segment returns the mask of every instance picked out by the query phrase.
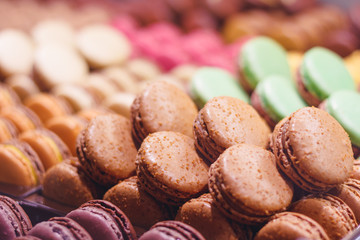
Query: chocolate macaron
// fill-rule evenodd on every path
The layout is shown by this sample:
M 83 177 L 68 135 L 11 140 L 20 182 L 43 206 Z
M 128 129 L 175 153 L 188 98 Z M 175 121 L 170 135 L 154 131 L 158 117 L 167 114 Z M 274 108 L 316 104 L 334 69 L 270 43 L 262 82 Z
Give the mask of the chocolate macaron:
M 233 145 L 243 143 L 256 145 L 264 148 L 268 147 L 270 131 L 269 127 L 252 106 L 236 98 L 230 97 L 222 96 L 211 99 L 200 111 L 194 123 L 195 146 L 200 156 L 210 164 L 213 163 L 224 150 Z
M 276 157 L 278 167 L 296 184 L 301 188 L 307 191 L 313 192 L 326 191 L 346 181 L 353 169 L 354 158 L 350 140 L 346 132 L 336 120 L 328 113 L 320 109 L 313 107 L 305 107 L 291 114 L 287 120 L 283 122 L 278 131 L 274 132 L 273 139 L 275 139 L 273 145 L 273 151 Z
M 305 215 L 299 213 L 289 212 L 283 212 L 273 216 L 269 222 L 256 234 L 255 240 L 276 240 L 280 239 L 285 240 L 308 239 L 330 240 L 323 228 L 315 221 Z
M 325 194 L 319 194 L 309 195 L 298 201 L 292 204 L 290 211 L 297 212 L 303 214 L 311 218 L 320 224 L 324 229 L 330 239 L 334 240 L 341 239 L 347 234 L 356 228 L 357 224 L 354 214 L 348 205 L 338 197 L 329 194 L 323 193 Z
M 161 131 L 149 135 L 143 142 L 140 148 L 136 159 L 137 171 L 137 175 L 141 186 L 158 200 L 171 205 L 179 205 L 192 198 L 200 195 L 207 190 L 208 172 L 208 167 L 197 154 L 194 145 L 194 140 L 186 135 L 180 133 L 167 131 Z
M 29 231 L 29 235 L 37 237 L 41 239 L 54 240 L 66 240 L 70 239 L 83 240 L 88 240 L 92 239 L 88 232 L 81 226 L 75 221 L 69 218 L 65 217 L 54 217 L 46 221 L 44 221 L 37 224 Z
M 135 160 L 137 152 L 131 137 L 131 128 L 130 121 L 125 117 L 115 114 L 98 115 L 90 121 L 86 128 L 82 130 L 78 138 L 77 145 L 77 154 L 86 174 L 96 182 L 102 185 L 107 186 L 115 185 L 118 181 L 129 177 L 135 174 L 136 167 L 135 164 Z
M 162 221 L 164 222 L 159 222 L 154 225 L 151 229 L 142 235 L 139 239 L 140 240 L 151 240 L 155 239 L 160 240 L 205 240 L 205 238 L 195 229 L 189 225 L 182 222 L 176 221 Z
M 131 110 L 132 134 L 135 144 L 139 147 L 144 138 L 149 134 L 160 131 L 173 131 L 181 133 L 191 137 L 193 136 L 192 128 L 193 122 L 197 115 L 198 111 L 194 103 L 187 94 L 173 84 L 162 81 L 155 81 L 148 86 L 141 94 L 137 96 L 132 105 Z
M 255 145 L 239 144 L 229 148 L 223 152 L 214 164 L 210 165 L 208 186 L 216 207 L 226 216 L 241 223 L 254 225 L 255 224 L 262 223 L 268 220 L 270 216 L 287 209 L 291 202 L 293 197 L 293 188 L 292 183 L 283 177 L 276 167 L 275 158 L 271 152 Z
M 1 195 L 0 196 L 0 239 L 5 240 L 12 240 L 16 237 L 25 236 L 32 227 L 31 221 L 26 213 L 23 209 L 16 201 L 11 198 Z
M 131 223 L 125 214 L 117 207 L 113 204 L 107 201 L 103 200 L 91 200 L 86 203 L 82 204 L 79 208 L 72 211 L 65 216 L 71 218 L 79 224 L 85 229 L 89 232 L 93 240 L 100 240 L 104 239 L 111 240 L 124 239 L 131 240 L 135 240 L 137 239 L 135 231 Z

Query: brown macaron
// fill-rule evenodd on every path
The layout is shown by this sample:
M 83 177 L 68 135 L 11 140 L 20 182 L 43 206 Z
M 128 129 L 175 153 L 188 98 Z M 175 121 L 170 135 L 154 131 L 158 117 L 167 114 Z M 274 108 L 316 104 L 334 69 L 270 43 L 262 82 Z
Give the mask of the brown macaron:
M 17 95 L 7 84 L 1 83 L 0 84 L 0 110 L 8 106 L 12 106 L 16 105 L 20 103 L 20 100 Z
M 346 182 L 329 191 L 329 193 L 334 195 L 338 197 L 344 201 L 352 210 L 353 211 L 355 216 L 358 223 L 360 222 L 360 180 L 349 178 Z
M 229 148 L 210 166 L 209 175 L 209 190 L 214 200 L 214 204 L 228 217 L 241 223 L 248 224 L 256 224 L 265 222 L 271 216 L 276 213 L 283 211 L 290 205 L 293 197 L 293 190 L 292 183 L 283 177 L 277 169 L 274 155 L 269 151 L 255 145 L 239 144 Z
M 95 184 L 83 173 L 79 164 L 75 158 L 72 160 L 68 159 L 54 166 L 47 171 L 44 177 L 43 184 L 43 189 L 42 194 L 47 198 L 52 199 L 63 204 L 74 207 L 78 207 L 82 204 L 88 201 L 98 197 Z
M 317 194 L 309 195 L 298 201 L 292 204 L 290 211 L 297 212 L 303 214 L 311 218 L 320 224 L 324 229 L 330 239 L 334 240 L 341 239 L 347 234 L 356 228 L 357 224 L 354 214 L 347 204 L 337 197 L 326 193 L 321 194 Z
M 299 213 L 289 212 L 283 212 L 277 214 L 273 216 L 269 222 L 256 234 L 255 240 L 286 240 L 307 239 L 330 240 L 323 228 L 315 221 L 305 215 Z
M 274 132 L 273 139 L 276 139 L 273 145 L 273 151 L 276 157 L 278 167 L 292 180 L 300 187 L 305 190 L 310 192 L 325 191 L 342 183 L 349 177 L 353 167 L 354 158 L 349 137 L 345 131 L 337 121 L 330 115 L 324 111 L 314 107 L 305 107 L 291 114 L 287 120 L 282 124 L 279 131 Z
M 61 162 L 65 159 L 71 157 L 71 152 L 67 146 L 56 134 L 49 130 L 42 128 L 44 129 L 37 129 L 26 131 L 19 135 L 18 139 L 22 141 L 26 142 L 35 150 L 38 155 L 44 166 L 45 170 L 47 170 L 51 167 Z
M 111 188 L 106 192 L 104 196 L 104 200 L 111 202 L 120 208 L 127 216 L 133 225 L 143 228 L 147 231 L 151 226 L 160 221 L 168 220 L 172 219 L 175 212 L 174 208 L 158 201 L 145 191 L 139 187 L 137 176 L 133 176 L 120 182 Z
M 256 145 L 266 149 L 269 143 L 270 129 L 264 120 L 260 116 L 253 107 L 237 98 L 223 96 L 211 99 L 200 111 L 194 123 L 195 146 L 200 156 L 209 163 L 213 163 L 223 151 L 233 145 L 243 143 Z
M 45 126 L 50 130 L 59 136 L 66 145 L 67 145 L 71 152 L 73 156 L 76 156 L 76 141 L 78 136 L 83 128 L 85 128 L 87 124 L 87 121 L 79 117 L 72 115 L 68 115 L 64 116 L 61 116 L 55 117 L 48 121 Z
M 100 185 L 109 186 L 115 185 L 119 181 L 127 178 L 135 174 L 135 160 L 137 152 L 131 137 L 131 128 L 130 121 L 124 117 L 116 114 L 108 114 L 104 115 L 100 115 L 92 119 L 88 124 L 86 128 L 81 131 L 77 141 L 77 155 L 87 175 Z
M 11 106 L 5 107 L 0 110 L 0 116 L 7 119 L 12 122 L 15 127 L 16 127 L 18 132 L 20 133 L 24 132 L 28 130 L 32 130 L 38 128 L 42 126 L 40 119 L 38 117 L 33 111 L 26 107 L 21 105 L 16 105 L 18 106 Z
M 351 173 L 350 177 L 355 179 L 360 180 L 360 160 L 359 158 L 354 161 L 353 171 Z
M 177 132 L 161 131 L 149 135 L 143 142 L 140 148 L 136 159 L 137 171 L 137 175 L 141 186 L 158 200 L 171 205 L 180 205 L 191 198 L 199 196 L 207 190 L 208 172 L 208 167 L 197 154 L 194 145 L 194 140 L 186 135 Z
M 71 108 L 64 99 L 55 96 L 47 93 L 39 93 L 29 97 L 24 100 L 24 105 L 26 106 L 34 112 L 39 118 L 42 122 L 44 124 L 49 120 L 54 117 L 67 115 L 72 113 L 72 109 Z
M 148 86 L 141 94 L 137 96 L 132 105 L 131 110 L 132 134 L 135 144 L 139 147 L 144 139 L 148 134 L 160 131 L 173 131 L 181 133 L 191 137 L 193 136 L 192 129 L 193 122 L 198 112 L 194 103 L 187 94 L 173 84 L 162 81 L 155 81 Z
M 186 223 L 198 230 L 207 240 L 243 240 L 252 239 L 252 233 L 250 229 L 244 225 L 239 224 L 233 221 L 226 218 L 216 207 L 211 196 L 208 192 L 199 197 L 191 199 L 182 205 L 178 211 L 177 215 L 175 219 L 176 220 Z

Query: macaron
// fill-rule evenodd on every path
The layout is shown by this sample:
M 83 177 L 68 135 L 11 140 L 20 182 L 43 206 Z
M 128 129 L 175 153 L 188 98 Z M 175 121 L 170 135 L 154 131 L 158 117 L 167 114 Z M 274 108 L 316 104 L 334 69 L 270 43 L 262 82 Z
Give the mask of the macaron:
M 260 116 L 253 107 L 239 99 L 225 96 L 220 96 L 212 99 L 200 110 L 194 122 L 195 147 L 200 156 L 209 164 L 213 163 L 225 149 L 236 144 L 244 143 L 256 145 L 264 148 L 268 148 L 270 129 L 264 120 Z
M 0 182 L 12 184 L 20 186 L 35 186 L 39 185 L 42 181 L 44 172 L 44 168 L 38 156 L 34 150 L 27 143 L 16 140 L 11 140 L 7 142 L 0 144 L 0 162 L 1 166 L 0 173 Z
M 41 222 L 37 224 L 29 231 L 28 235 L 40 238 L 40 239 L 57 240 L 65 240 L 70 239 L 87 240 L 92 239 L 88 232 L 82 227 L 78 223 L 71 219 L 66 217 L 54 217 L 46 221 Z
M 329 193 L 340 198 L 341 199 L 351 208 L 356 218 L 357 222 L 360 222 L 360 180 L 349 178 L 346 182 L 330 190 Z
M 114 65 L 119 65 L 126 61 L 130 55 L 132 50 L 131 44 L 126 37 L 120 32 L 110 26 L 103 24 L 93 24 L 84 27 L 78 31 L 76 38 L 77 47 L 90 66 L 93 68 L 101 68 Z
M 205 240 L 205 238 L 194 228 L 182 222 L 176 221 L 161 221 L 163 222 L 159 222 L 152 226 L 152 228 L 141 236 L 138 240 L 150 240 L 154 239 L 163 240 Z
M 330 239 L 323 228 L 317 222 L 303 214 L 291 212 L 283 212 L 277 214 L 273 216 L 269 222 L 263 227 L 260 230 L 255 237 L 255 240 L 274 240 L 281 239 L 286 240 L 305 239 L 309 239 L 330 240 Z
M 162 203 L 158 201 L 149 194 L 143 189 L 139 187 L 137 176 L 133 176 L 120 182 L 108 190 L 105 194 L 103 199 L 113 203 L 121 209 L 126 215 L 134 226 L 140 227 L 147 230 L 156 223 L 161 221 L 173 219 L 175 211 L 172 207 Z
M 87 89 L 88 89 L 93 92 L 99 97 L 101 101 L 105 99 L 105 98 L 114 94 L 119 91 L 115 83 L 111 81 L 108 77 L 103 74 L 99 72 L 94 72 L 89 74 L 86 80 L 82 85 Z
M 0 84 L 0 110 L 3 108 L 16 105 L 20 103 L 20 101 L 15 91 L 10 88 L 7 84 L 1 83 Z
M 72 109 L 70 105 L 63 99 L 59 97 L 52 95 L 51 94 L 42 92 L 43 93 L 38 93 L 28 97 L 23 101 L 24 105 L 33 111 L 39 118 L 44 125 L 48 120 L 49 120 L 54 117 L 67 115 L 72 113 Z
M 20 30 L 12 29 L 8 28 L 1 31 L 0 36 L 0 76 L 5 77 L 10 76 L 14 74 L 29 74 L 32 68 L 34 55 L 34 48 L 33 43 L 29 36 L 24 32 Z
M 134 94 L 138 93 L 139 91 L 138 81 L 134 75 L 130 72 L 124 68 L 114 66 L 112 67 L 105 68 L 100 71 L 100 73 L 104 75 L 110 83 L 111 84 L 115 85 L 117 91 L 126 92 Z
M 154 79 L 161 74 L 161 70 L 158 65 L 154 62 L 147 58 L 134 58 L 126 62 L 124 68 L 131 74 L 139 81 L 146 81 L 152 79 Z
M 320 102 L 329 97 L 333 93 L 340 90 L 355 90 L 355 84 L 341 57 L 329 50 L 321 47 L 314 47 L 305 53 L 297 75 L 297 86 L 300 94 L 309 105 L 318 106 Z
M 215 206 L 226 216 L 241 223 L 252 225 L 262 223 L 268 220 L 270 216 L 287 209 L 291 202 L 293 197 L 293 188 L 292 184 L 288 179 L 284 178 L 277 168 L 274 155 L 269 151 L 255 145 L 241 144 L 237 144 L 224 151 L 219 157 L 216 162 L 211 165 L 209 171 L 209 179 L 208 184 L 210 193 L 214 200 Z
M 76 156 L 76 141 L 78 136 L 83 128 L 85 128 L 88 122 L 84 119 L 74 115 L 67 115 L 65 116 L 61 116 L 55 117 L 49 120 L 45 125 L 45 127 L 53 132 L 61 138 L 61 139 L 68 147 L 73 156 Z
M 185 203 L 180 207 L 176 216 L 175 220 L 183 222 L 193 227 L 199 231 L 206 239 L 211 240 L 219 240 L 252 239 L 252 232 L 249 228 L 244 225 L 238 224 L 230 220 L 223 215 L 217 208 L 214 204 L 214 201 L 209 193 L 205 193 L 199 197 L 191 199 Z
M 100 105 L 99 106 L 91 108 L 83 109 L 76 113 L 76 117 L 77 116 L 87 121 L 88 122 L 92 119 L 100 115 L 108 114 L 110 113 L 114 113 L 114 112 L 107 108 Z
M 71 157 L 71 152 L 67 146 L 56 134 L 49 130 L 44 128 L 42 129 L 37 129 L 31 130 L 24 132 L 18 136 L 19 140 L 26 142 L 33 148 L 39 157 L 45 169 L 46 170 L 55 165 L 61 162 L 65 159 Z
M 286 79 L 280 76 L 271 76 L 266 78 L 257 85 L 254 91 L 251 96 L 251 104 L 257 111 L 266 121 L 271 128 L 274 128 L 276 124 L 282 119 L 299 109 L 307 106 L 306 102 L 302 98 L 298 92 L 295 85 L 291 79 Z
M 56 201 L 69 206 L 74 207 L 78 207 L 82 204 L 88 201 L 98 197 L 96 187 L 94 183 L 86 176 L 82 170 L 80 165 L 77 160 L 66 159 L 66 160 L 54 166 L 47 171 L 44 176 L 42 193 L 45 197 Z
M 338 121 L 348 134 L 352 143 L 354 155 L 356 159 L 360 154 L 360 126 L 357 124 L 360 120 L 360 107 L 350 103 L 355 103 L 360 101 L 360 93 L 352 90 L 341 90 L 335 92 L 328 97 L 319 107 L 326 111 Z
M 352 170 L 350 177 L 350 178 L 354 178 L 355 179 L 360 180 L 360 159 L 356 159 L 354 162 L 353 172 Z
M 137 239 L 135 231 L 131 223 L 125 214 L 117 207 L 113 204 L 107 201 L 103 200 L 91 200 L 86 203 L 82 204 L 79 208 L 72 211 L 65 216 L 70 218 L 79 223 L 82 227 L 88 231 L 91 236 L 93 240 L 97 240 L 106 239 L 110 240 L 123 239 L 135 240 Z
M 198 112 L 195 104 L 187 94 L 173 84 L 162 81 L 156 81 L 148 85 L 148 86 L 143 92 L 136 97 L 131 107 L 132 136 L 137 147 L 140 146 L 142 141 L 148 134 L 160 131 L 173 131 L 181 133 L 191 137 L 193 136 L 192 128 L 193 122 Z
M 41 90 L 49 90 L 53 87 L 61 83 L 79 83 L 85 80 L 89 70 L 87 65 L 84 59 L 80 55 L 73 47 L 66 45 L 58 43 L 48 43 L 39 46 L 36 50 L 35 54 L 34 65 L 34 79 L 37 84 Z
M 194 140 L 190 137 L 177 132 L 165 131 L 161 131 L 149 135 L 143 142 L 139 150 L 136 158 L 137 174 L 139 180 L 140 186 L 157 199 L 162 202 L 172 205 L 180 205 L 191 198 L 199 196 L 207 190 L 208 172 L 208 167 L 202 159 L 198 156 L 194 147 Z
M 40 91 L 38 87 L 32 78 L 28 75 L 21 74 L 17 74 L 9 77 L 5 79 L 5 83 L 13 90 L 20 99 L 22 101 L 28 97 L 32 95 L 38 94 Z
M 238 59 L 239 72 L 240 78 L 239 77 L 240 82 L 246 91 L 250 92 L 255 89 L 256 85 L 260 82 L 265 78 L 272 75 L 277 75 L 282 76 L 288 79 L 291 79 L 291 74 L 289 65 L 287 59 L 286 53 L 283 47 L 273 40 L 267 37 L 254 37 L 246 42 L 242 47 Z
M 135 160 L 137 152 L 131 137 L 131 128 L 130 121 L 124 117 L 116 114 L 107 114 L 105 115 L 100 115 L 92 119 L 88 124 L 85 129 L 82 130 L 78 138 L 76 148 L 79 160 L 87 175 L 100 185 L 109 186 L 115 185 L 119 181 L 127 178 L 135 174 Z
M 12 240 L 16 237 L 25 236 L 30 229 L 32 228 L 32 224 L 28 216 L 22 207 L 12 198 L 1 195 L 0 196 L 0 238 L 4 240 Z
M 325 194 L 311 195 L 307 196 L 300 200 L 292 204 L 290 211 L 301 213 L 311 218 L 321 225 L 324 229 L 330 239 L 341 239 L 347 234 L 356 228 L 357 224 L 354 214 L 347 204 L 339 198 L 330 194 L 323 193 Z
M 0 143 L 2 143 L 8 140 L 15 138 L 17 135 L 17 130 L 15 126 L 9 120 L 0 117 Z
M 56 42 L 69 45 L 69 46 L 73 46 L 75 43 L 75 32 L 73 28 L 70 23 L 59 19 L 50 19 L 41 21 L 34 26 L 31 31 L 31 34 L 36 44 L 40 45 L 43 44 Z
M 130 119 L 131 115 L 131 106 L 134 101 L 136 97 L 136 95 L 131 93 L 119 92 L 107 97 L 102 103 L 104 106 L 118 114 L 119 114 Z
M 19 133 L 20 133 L 24 132 L 28 130 L 32 130 L 38 128 L 42 126 L 40 119 L 38 117 L 33 111 L 26 107 L 22 105 L 19 105 L 15 106 L 10 106 L 0 109 L 0 116 L 8 120 L 13 123 Z
M 336 120 L 328 113 L 320 109 L 313 107 L 306 107 L 298 110 L 290 115 L 288 119 L 280 126 L 280 130 L 275 133 L 272 137 L 275 143 L 272 149 L 276 157 L 277 165 L 294 183 L 304 190 L 312 192 L 326 191 L 346 181 L 353 169 L 354 158 L 350 140 L 346 132 Z
M 202 108 L 208 101 L 214 97 L 221 96 L 229 96 L 240 99 L 245 102 L 249 103 L 249 97 L 239 84 L 231 74 L 225 70 L 219 68 L 213 67 L 200 67 L 193 75 L 190 84 L 190 94 L 196 103 L 199 108 Z

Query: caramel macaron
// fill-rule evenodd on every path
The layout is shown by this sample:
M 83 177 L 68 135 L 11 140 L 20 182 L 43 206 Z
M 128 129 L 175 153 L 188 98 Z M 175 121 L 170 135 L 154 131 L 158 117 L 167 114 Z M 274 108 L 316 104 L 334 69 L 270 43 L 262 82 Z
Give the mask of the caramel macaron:
M 217 208 L 214 204 L 212 197 L 209 193 L 205 193 L 199 197 L 191 199 L 182 205 L 179 209 L 175 219 L 176 220 L 186 223 L 198 230 L 207 240 L 241 240 L 252 239 L 252 232 L 249 227 L 232 221 L 225 217 Z
M 262 228 L 260 230 L 255 237 L 255 240 L 276 240 L 280 239 L 284 240 L 307 239 L 330 240 L 330 239 L 323 228 L 317 222 L 303 214 L 291 212 L 283 212 L 273 216 L 269 222 Z
M 215 97 L 212 99 L 200 110 L 194 123 L 195 146 L 200 156 L 210 164 L 216 161 L 216 160 L 223 151 L 231 146 L 243 143 L 256 145 L 264 148 L 268 147 L 269 141 L 270 129 L 264 120 L 260 116 L 252 106 L 236 98 L 230 97 L 222 96 L 220 97 Z
M 338 197 L 325 193 L 323 194 L 313 195 L 309 195 L 298 201 L 294 203 L 291 207 L 291 211 L 300 213 L 305 215 L 311 218 L 317 222 L 323 227 L 329 238 L 335 240 L 339 240 L 343 238 L 347 234 L 356 228 L 357 224 L 354 214 L 348 205 Z
M 209 173 L 209 190 L 214 200 L 214 204 L 221 210 L 224 215 L 236 221 L 246 224 L 255 224 L 262 223 L 268 220 L 270 216 L 287 209 L 291 202 L 293 197 L 293 188 L 292 183 L 282 176 L 276 166 L 274 155 L 269 151 L 255 145 L 239 144 L 229 148 L 222 153 L 215 163 L 210 166 Z
M 0 143 L 2 143 L 11 139 L 16 138 L 17 134 L 18 133 L 16 128 L 11 121 L 8 120 L 4 118 L 0 117 Z
M 20 103 L 20 100 L 17 95 L 15 91 L 14 91 L 6 84 L 0 83 L 0 110 L 5 107 L 12 106 L 16 105 Z
M 39 93 L 41 91 L 40 90 L 36 84 L 31 76 L 23 74 L 15 74 L 5 79 L 5 83 L 15 92 L 20 99 L 22 101 L 28 97 Z
M 139 150 L 136 158 L 137 174 L 140 184 L 144 189 L 158 200 L 171 205 L 180 205 L 191 198 L 199 196 L 207 190 L 208 172 L 208 167 L 197 154 L 194 145 L 194 140 L 188 136 L 177 132 L 165 131 L 161 131 L 149 135 L 143 142 Z
M 68 103 L 63 99 L 54 95 L 53 95 L 46 93 L 39 93 L 29 97 L 24 100 L 24 105 L 26 106 L 34 112 L 39 118 L 42 122 L 44 124 L 49 120 L 54 117 L 67 115 L 72 113 L 72 110 Z
M 45 129 L 35 129 L 24 132 L 18 136 L 19 140 L 26 142 L 33 148 L 38 155 L 44 166 L 45 170 L 47 170 L 51 167 L 61 162 L 65 159 L 71 157 L 71 152 L 67 146 L 56 134 L 49 130 Z
M 5 107 L 0 110 L 0 116 L 7 119 L 13 123 L 13 124 L 17 129 L 19 133 L 20 133 L 24 132 L 28 130 L 32 130 L 42 126 L 41 122 L 37 115 L 27 107 L 20 105 L 16 105 L 18 106 L 11 106 Z
M 127 216 L 134 226 L 143 228 L 146 230 L 156 223 L 160 221 L 168 220 L 172 219 L 175 212 L 174 208 L 158 201 L 140 187 L 138 181 L 137 176 L 133 176 L 120 182 L 111 188 L 106 192 L 104 196 L 104 200 L 111 202 L 120 208 Z
M 296 184 L 301 188 L 307 191 L 313 192 L 326 191 L 346 181 L 353 169 L 354 158 L 350 140 L 348 135 L 338 122 L 329 113 L 314 107 L 305 107 L 291 114 L 287 120 L 280 125 L 280 130 L 273 133 L 274 144 L 272 149 L 276 157 L 278 167 Z
M 198 112 L 198 111 L 194 103 L 187 94 L 173 84 L 162 81 L 155 81 L 148 86 L 143 92 L 136 97 L 131 107 L 132 134 L 134 141 L 137 146 L 140 146 L 142 141 L 148 134 L 160 131 L 173 131 L 181 133 L 191 137 L 193 137 L 192 126 Z
M 109 186 L 115 185 L 119 181 L 127 178 L 135 174 L 135 160 L 137 152 L 131 137 L 131 128 L 130 121 L 124 117 L 116 114 L 108 114 L 106 115 L 100 115 L 92 119 L 88 124 L 86 128 L 81 131 L 77 141 L 76 149 L 79 160 L 87 175 L 100 185 Z

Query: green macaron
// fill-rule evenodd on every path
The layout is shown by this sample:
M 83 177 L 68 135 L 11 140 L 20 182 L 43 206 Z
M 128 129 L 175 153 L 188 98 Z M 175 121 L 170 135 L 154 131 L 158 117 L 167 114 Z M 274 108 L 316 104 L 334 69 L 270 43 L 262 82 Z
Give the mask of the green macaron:
M 208 101 L 214 97 L 221 96 L 228 96 L 237 98 L 245 102 L 249 102 L 249 97 L 232 75 L 228 72 L 220 68 L 212 67 L 202 67 L 197 70 L 193 76 L 191 81 L 190 88 L 190 92 L 192 97 L 200 109 L 208 102 Z
M 263 109 L 264 113 L 268 115 L 273 122 L 277 122 L 299 109 L 308 106 L 301 97 L 297 91 L 296 87 L 291 79 L 287 79 L 281 76 L 271 76 L 268 77 L 258 84 L 253 94 L 257 94 L 259 98 L 261 107 Z M 253 100 L 252 96 L 252 105 L 254 106 Z M 257 109 L 257 107 L 254 108 Z
M 360 93 L 355 91 L 347 90 L 341 90 L 343 91 L 338 91 L 330 95 L 330 97 L 326 99 L 325 103 L 325 110 L 331 115 L 339 122 L 349 135 L 351 140 L 352 144 L 360 148 L 360 107 L 356 104 L 360 103 Z
M 300 91 L 304 98 L 309 104 L 314 105 L 325 99 L 338 90 L 355 90 L 355 84 L 343 61 L 340 56 L 329 50 L 321 47 L 314 47 L 305 53 L 302 63 L 299 70 L 299 77 L 298 81 L 300 80 L 304 91 Z
M 291 79 L 291 73 L 287 58 L 286 52 L 284 48 L 279 44 L 270 38 L 266 37 L 255 37 L 244 44 L 241 50 L 239 55 L 238 62 L 240 72 L 241 82 L 245 89 L 249 91 L 255 89 L 256 85 L 267 77 L 273 75 L 279 75 Z

